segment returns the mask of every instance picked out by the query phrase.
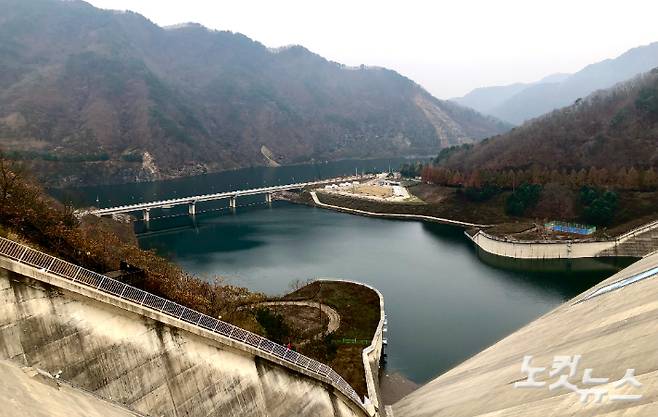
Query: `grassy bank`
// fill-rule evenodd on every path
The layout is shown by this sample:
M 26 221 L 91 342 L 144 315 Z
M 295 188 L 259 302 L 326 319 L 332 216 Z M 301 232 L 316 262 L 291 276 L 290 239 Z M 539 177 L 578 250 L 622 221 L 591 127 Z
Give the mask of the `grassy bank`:
M 446 187 L 438 187 L 433 195 L 426 191 L 429 186 L 425 184 L 409 187 L 410 192 L 425 203 L 389 202 L 343 196 L 319 191 L 317 194 L 320 200 L 325 204 L 378 213 L 391 213 L 433 216 L 471 223 L 497 223 L 503 218 L 507 219 L 503 209 L 498 209 L 498 205 L 483 203 L 476 203 L 470 204 L 454 189 Z M 296 202 L 313 203 L 307 192 L 298 198 Z
M 340 326 L 335 333 L 327 337 L 314 340 L 309 343 L 299 346 L 298 350 L 302 353 L 322 361 L 330 366 L 350 383 L 355 390 L 362 396 L 367 394 L 362 357 L 362 352 L 365 346 L 361 345 L 343 343 L 341 339 L 371 340 L 377 327 L 380 316 L 380 303 L 378 295 L 372 290 L 363 286 L 350 283 L 334 281 L 315 281 L 283 297 L 286 301 L 305 301 L 320 302 L 336 310 L 341 318 Z M 315 316 L 319 321 L 319 316 L 316 309 Z M 300 309 L 299 314 L 306 314 Z

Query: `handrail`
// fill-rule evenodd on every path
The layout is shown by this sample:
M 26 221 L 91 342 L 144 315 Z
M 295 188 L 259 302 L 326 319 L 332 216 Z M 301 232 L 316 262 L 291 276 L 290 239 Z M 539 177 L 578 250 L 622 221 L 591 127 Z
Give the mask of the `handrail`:
M 378 384 L 373 375 L 370 366 L 369 356 L 374 353 L 383 342 L 383 330 L 386 317 L 384 306 L 384 297 L 378 289 L 370 285 L 360 282 L 344 279 L 322 278 L 318 278 L 318 281 L 325 282 L 339 282 L 362 286 L 371 290 L 378 296 L 380 307 L 380 318 L 377 326 L 369 345 L 362 350 L 362 360 L 364 367 L 369 401 L 374 405 L 378 415 L 387 415 L 381 413 L 382 408 L 382 404 L 379 403 Z M 375 359 L 379 362 L 379 357 Z M 381 356 L 381 349 L 379 353 Z
M 554 243 L 556 244 L 609 242 L 622 243 L 630 238 L 634 237 L 639 234 L 658 228 L 658 221 L 654 221 L 642 225 L 623 234 L 614 237 L 606 238 L 595 238 L 595 237 L 583 239 L 547 240 L 541 240 L 537 239 L 533 240 L 520 240 L 512 238 L 492 235 L 482 230 L 478 230 L 476 234 L 472 236 L 472 239 L 481 234 L 483 236 L 492 240 L 503 242 L 519 244 L 550 244 Z
M 129 285 L 36 250 L 8 239 L 0 237 L 0 255 L 7 257 L 23 264 L 41 269 L 41 271 L 53 274 L 77 284 L 83 285 L 167 315 L 249 346 L 269 355 L 273 355 L 318 376 L 320 380 L 328 379 L 332 385 L 357 404 L 361 409 L 366 410 L 364 404 L 357 393 L 344 379 L 328 366 L 256 334 L 183 306 L 179 304 Z

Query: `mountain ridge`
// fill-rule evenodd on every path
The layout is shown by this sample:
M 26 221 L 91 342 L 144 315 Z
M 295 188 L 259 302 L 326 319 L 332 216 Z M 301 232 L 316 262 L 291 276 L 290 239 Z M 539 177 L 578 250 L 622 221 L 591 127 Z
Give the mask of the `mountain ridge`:
M 15 158 L 26 160 L 48 185 L 83 184 L 153 180 L 256 165 L 285 164 L 354 157 L 432 154 L 442 147 L 471 142 L 508 130 L 508 125 L 451 102 L 438 100 L 410 79 L 389 69 L 363 66 L 352 68 L 326 59 L 298 45 L 272 50 L 242 34 L 208 29 L 198 24 L 185 24 L 162 28 L 137 13 L 100 10 L 82 1 L 62 2 L 55 0 L 0 0 L 5 12 L 0 21 L 0 67 L 0 140 L 6 152 Z M 268 159 L 263 155 L 262 148 L 268 149 Z
M 436 160 L 442 166 L 467 172 L 476 170 L 489 171 L 531 170 L 575 170 L 600 169 L 613 176 L 617 170 L 658 168 L 658 68 L 608 89 L 595 92 L 571 105 L 539 117 L 505 134 L 490 138 L 472 146 L 451 148 L 443 151 Z
M 489 87 L 484 87 L 476 89 L 464 96 L 452 100 L 498 118 L 517 125 L 551 111 L 572 104 L 577 98 L 582 98 L 598 90 L 609 88 L 632 77 L 658 66 L 658 42 L 632 48 L 618 56 L 587 65 L 577 72 L 569 75 L 565 78 L 549 76 L 537 82 L 523 85 L 513 84 L 507 86 Z

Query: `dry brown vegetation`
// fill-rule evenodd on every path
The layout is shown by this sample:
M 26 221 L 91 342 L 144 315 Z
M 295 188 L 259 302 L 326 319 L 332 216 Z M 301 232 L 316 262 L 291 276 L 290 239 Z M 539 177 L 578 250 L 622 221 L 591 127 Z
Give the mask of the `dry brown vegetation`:
M 435 164 L 422 168 L 422 181 L 438 186 L 451 187 L 468 197 L 463 203 L 465 210 L 482 202 L 503 207 L 507 213 L 523 221 L 527 220 L 540 222 L 547 220 L 577 221 L 596 225 L 604 229 L 598 234 L 605 235 L 627 230 L 633 225 L 654 219 L 658 213 L 654 195 L 658 189 L 658 68 L 648 73 L 608 90 L 598 92 L 565 108 L 534 120 L 506 134 L 486 140 L 479 144 L 446 149 L 437 156 Z M 493 223 L 500 223 L 508 221 L 503 215 Z M 437 188 L 433 193 L 443 195 Z
M 407 189 L 411 194 L 425 201 L 425 203 L 409 202 L 390 202 L 361 199 L 327 193 L 318 194 L 321 201 L 326 204 L 379 213 L 396 213 L 426 215 L 474 223 L 489 224 L 515 220 L 505 214 L 504 203 L 507 194 L 503 193 L 496 196 L 491 200 L 484 202 L 470 202 L 456 187 L 445 187 L 428 184 L 420 184 Z M 302 196 L 301 201 L 307 201 Z
M 253 309 L 243 308 L 265 300 L 265 296 L 240 287 L 225 285 L 219 276 L 214 282 L 208 282 L 187 273 L 176 265 L 150 251 L 138 249 L 131 224 L 119 223 L 107 218 L 88 216 L 78 219 L 72 209 L 47 196 L 38 184 L 30 179 L 20 167 L 0 156 L 0 234 L 22 241 L 38 249 L 101 273 L 119 269 L 120 262 L 124 261 L 144 271 L 143 278 L 128 283 L 214 317 L 221 316 L 224 320 L 265 336 L 267 332 L 256 319 Z M 300 346 L 300 352 L 331 366 L 363 395 L 365 388 L 360 346 L 334 345 L 334 338 L 350 337 L 371 338 L 376 326 L 375 315 L 379 314 L 378 301 L 374 293 L 359 286 L 327 284 L 318 292 L 315 286 L 300 282 L 295 284 L 296 290 L 285 299 L 312 299 L 317 295 L 325 303 L 337 309 L 341 315 L 342 324 L 337 334 L 327 339 L 316 340 Z M 274 310 L 288 317 L 294 338 L 289 340 L 294 343 L 311 338 L 320 328 L 315 309 L 307 307 L 275 307 Z
M 0 32 L 0 137 L 18 159 L 29 160 L 46 185 L 70 183 L 126 182 L 163 176 L 179 176 L 275 162 L 286 163 L 343 158 L 436 153 L 439 136 L 448 144 L 456 144 L 506 131 L 507 125 L 450 102 L 438 100 L 410 80 L 393 71 L 380 68 L 347 69 L 342 65 L 325 59 L 297 45 L 275 52 L 239 33 L 209 30 L 197 25 L 164 30 L 136 13 L 118 13 L 97 9 L 82 1 L 34 0 L 3 0 Z M 159 172 L 141 169 L 145 151 L 152 155 Z M 262 153 L 263 146 L 269 150 L 267 158 Z M 442 117 L 428 117 L 426 111 Z
M 49 253 L 101 273 L 119 269 L 122 260 L 145 271 L 143 280 L 131 283 L 146 290 L 215 317 L 220 315 L 226 319 L 254 330 L 259 330 L 251 319 L 238 310 L 239 306 L 262 299 L 263 295 L 251 293 L 248 289 L 223 284 L 220 280 L 210 283 L 186 273 L 177 266 L 151 252 L 138 249 L 134 235 L 128 227 L 110 220 L 88 216 L 81 219 L 76 218 L 71 207 L 65 206 L 45 194 L 39 185 L 29 179 L 19 166 L 0 157 L 0 222 L 3 234 L 25 241 Z
M 598 92 L 569 106 L 531 121 L 505 134 L 484 141 L 477 145 L 448 149 L 440 153 L 436 162 L 441 168 L 449 170 L 452 178 L 445 178 L 446 181 L 465 183 L 481 181 L 491 178 L 512 185 L 514 175 L 537 177 L 547 182 L 580 183 L 586 181 L 591 185 L 605 185 L 628 189 L 657 186 L 658 178 L 655 171 L 658 166 L 658 69 L 609 89 Z M 446 173 L 435 173 L 443 177 Z

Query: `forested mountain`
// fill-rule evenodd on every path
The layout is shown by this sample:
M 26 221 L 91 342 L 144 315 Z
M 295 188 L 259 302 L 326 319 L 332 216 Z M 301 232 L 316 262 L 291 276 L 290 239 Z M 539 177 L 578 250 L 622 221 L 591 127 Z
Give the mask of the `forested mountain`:
M 541 117 L 514 129 L 509 133 L 488 139 L 476 145 L 444 150 L 437 159 L 440 166 L 465 172 L 517 170 L 555 171 L 586 170 L 592 168 L 601 170 L 600 174 L 613 178 L 621 170 L 624 174 L 628 169 L 645 170 L 658 168 L 658 68 L 607 90 L 601 90 L 569 106 Z
M 515 84 L 508 86 L 477 89 L 463 97 L 453 100 L 464 105 L 514 124 L 520 124 L 527 120 L 571 104 L 579 98 L 583 98 L 599 89 L 609 88 L 620 82 L 624 81 L 658 66 L 658 42 L 635 48 L 628 51 L 614 59 L 608 59 L 588 66 L 572 75 L 566 76 L 560 74 L 556 77 L 550 76 L 539 82 L 527 85 L 521 84 Z
M 11 158 L 28 160 L 47 185 L 132 181 L 171 177 L 255 165 L 271 165 L 349 157 L 368 157 L 435 153 L 444 146 L 467 143 L 508 130 L 505 124 L 455 104 L 436 99 L 412 81 L 389 69 L 365 67 L 351 68 L 327 60 L 299 46 L 271 50 L 241 34 L 209 30 L 193 23 L 163 29 L 136 13 L 99 10 L 82 1 L 36 0 L 0 0 L 0 145 Z

